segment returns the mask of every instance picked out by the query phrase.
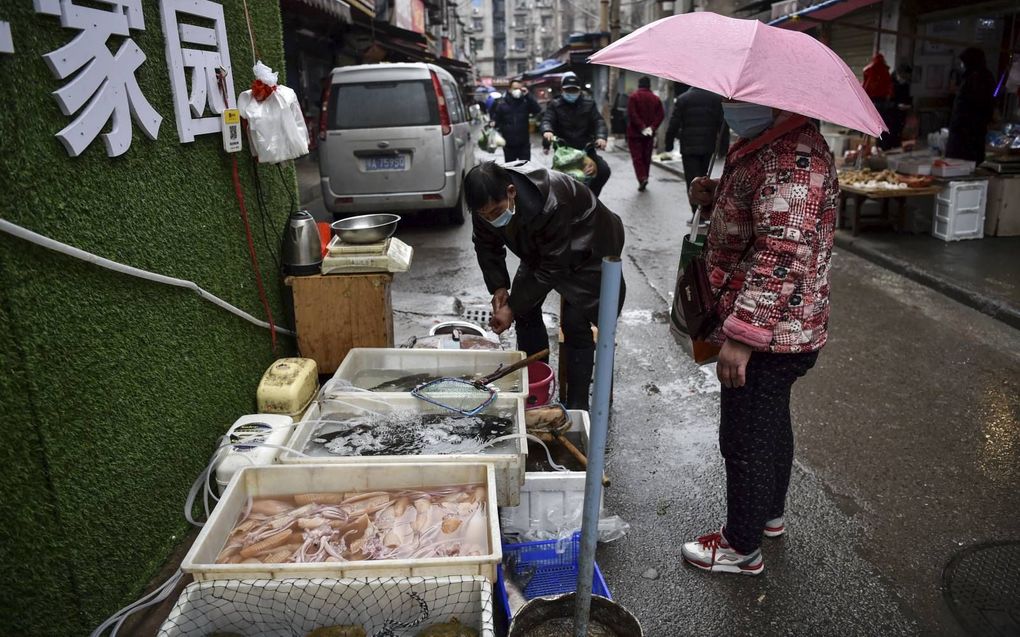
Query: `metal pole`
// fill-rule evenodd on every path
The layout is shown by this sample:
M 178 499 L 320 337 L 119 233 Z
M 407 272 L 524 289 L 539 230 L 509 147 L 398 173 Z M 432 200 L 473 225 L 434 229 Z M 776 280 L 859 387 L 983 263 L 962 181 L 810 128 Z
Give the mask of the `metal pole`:
M 620 257 L 607 257 L 603 259 L 598 324 L 598 333 L 592 401 L 591 427 L 587 451 L 588 455 L 582 523 L 582 529 L 574 622 L 574 637 L 586 637 L 588 629 L 602 490 L 602 477 L 604 472 L 606 444 L 615 352 L 615 342 L 622 272 L 622 263 Z

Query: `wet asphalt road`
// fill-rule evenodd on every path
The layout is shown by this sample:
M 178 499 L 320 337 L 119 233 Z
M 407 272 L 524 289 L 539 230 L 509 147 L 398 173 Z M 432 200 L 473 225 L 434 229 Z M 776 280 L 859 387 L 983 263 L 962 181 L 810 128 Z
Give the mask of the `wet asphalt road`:
M 765 573 L 759 577 L 707 574 L 681 564 L 678 544 L 720 527 L 725 513 L 725 479 L 717 441 L 719 387 L 712 368 L 699 368 L 676 347 L 665 319 L 675 274 L 678 245 L 690 215 L 681 179 L 654 167 L 648 191 L 639 194 L 626 154 L 606 155 L 614 173 L 601 199 L 623 218 L 628 233 L 624 265 L 629 294 L 618 332 L 616 391 L 607 457 L 611 486 L 604 497 L 608 511 L 626 519 L 633 527 L 625 538 L 600 547 L 598 559 L 614 597 L 638 617 L 648 637 L 699 635 L 962 635 L 940 591 L 942 567 L 963 547 L 987 541 L 1020 538 L 1020 332 L 850 254 L 838 252 L 834 260 L 831 339 L 814 370 L 794 387 L 794 422 L 798 449 L 788 505 L 786 537 L 764 541 Z M 411 335 L 423 335 L 434 321 L 456 317 L 466 308 L 488 306 L 488 298 L 471 249 L 470 228 L 434 224 L 424 215 L 403 222 L 398 236 L 415 247 L 413 270 L 395 278 L 393 297 L 398 344 Z M 548 323 L 553 330 L 557 300 L 548 300 Z M 643 577 L 649 567 L 658 571 L 657 580 Z M 321 201 L 312 201 L 309 209 L 321 214 Z

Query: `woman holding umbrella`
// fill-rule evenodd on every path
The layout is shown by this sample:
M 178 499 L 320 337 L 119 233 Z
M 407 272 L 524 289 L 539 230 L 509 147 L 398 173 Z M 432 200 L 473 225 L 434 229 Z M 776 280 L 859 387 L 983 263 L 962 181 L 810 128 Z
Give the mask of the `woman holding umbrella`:
M 705 570 L 758 575 L 764 568 L 760 550 L 761 536 L 775 537 L 785 533 L 784 511 L 793 458 L 793 435 L 790 414 L 790 395 L 794 382 L 812 368 L 826 339 L 829 311 L 829 271 L 839 191 L 832 153 L 816 128 L 805 117 L 746 102 L 723 102 L 725 122 L 741 137 L 731 150 L 721 180 L 701 176 L 691 184 L 691 200 L 711 212 L 706 257 L 710 282 L 719 297 L 716 313 L 722 323 L 711 338 L 721 347 L 717 368 L 721 389 L 720 449 L 725 460 L 727 479 L 727 513 L 725 527 L 682 546 L 684 560 Z
M 831 151 L 808 117 L 829 121 L 879 136 L 885 123 L 847 66 L 825 46 L 806 34 L 774 28 L 753 20 L 739 20 L 704 12 L 669 17 L 646 26 L 591 57 L 595 62 L 658 75 L 723 95 L 724 120 L 740 139 L 730 148 L 720 180 L 703 177 L 692 182 L 690 198 L 711 215 L 705 259 L 720 324 L 711 337 L 721 348 L 716 369 L 721 383 L 720 449 L 726 466 L 727 512 L 722 528 L 681 546 L 682 559 L 702 570 L 757 575 L 765 569 L 760 549 L 762 536 L 775 537 L 785 533 L 785 503 L 793 459 L 793 437 L 789 407 L 792 384 L 812 367 L 826 341 L 829 310 L 829 272 L 838 196 L 838 183 Z

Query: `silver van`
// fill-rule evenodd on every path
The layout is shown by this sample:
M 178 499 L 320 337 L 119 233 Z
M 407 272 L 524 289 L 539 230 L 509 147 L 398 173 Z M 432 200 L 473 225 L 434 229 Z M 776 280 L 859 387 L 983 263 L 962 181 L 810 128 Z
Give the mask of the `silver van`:
M 463 177 L 475 163 L 471 134 L 472 125 L 452 75 L 440 67 L 423 63 L 382 63 L 337 68 L 332 71 L 325 137 L 320 145 L 319 164 L 323 200 L 327 209 L 337 218 L 363 213 L 432 210 L 445 214 L 450 223 L 463 223 L 467 213 L 462 194 Z

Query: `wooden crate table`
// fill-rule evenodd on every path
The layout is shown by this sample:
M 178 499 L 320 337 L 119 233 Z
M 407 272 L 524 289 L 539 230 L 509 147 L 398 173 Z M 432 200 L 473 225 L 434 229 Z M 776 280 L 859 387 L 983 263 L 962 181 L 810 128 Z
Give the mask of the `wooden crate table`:
M 351 348 L 357 347 L 394 347 L 394 332 L 391 293 L 392 273 L 370 274 L 290 276 L 285 278 L 285 284 L 293 290 L 295 323 L 298 345 L 301 355 L 315 360 L 320 373 L 334 373 Z
M 853 213 L 850 218 L 850 228 L 853 236 L 857 236 L 863 224 L 874 225 L 894 225 L 901 229 L 906 229 L 906 199 L 914 197 L 927 197 L 939 194 L 943 189 L 945 185 L 935 185 L 923 188 L 893 189 L 869 189 L 840 185 L 839 227 L 843 227 L 844 220 L 846 215 L 846 202 L 849 197 L 853 197 L 855 203 Z M 876 220 L 862 220 L 860 212 L 864 202 L 869 199 L 881 201 L 882 211 L 882 217 Z M 896 221 L 890 216 L 890 201 L 896 201 L 898 208 Z

